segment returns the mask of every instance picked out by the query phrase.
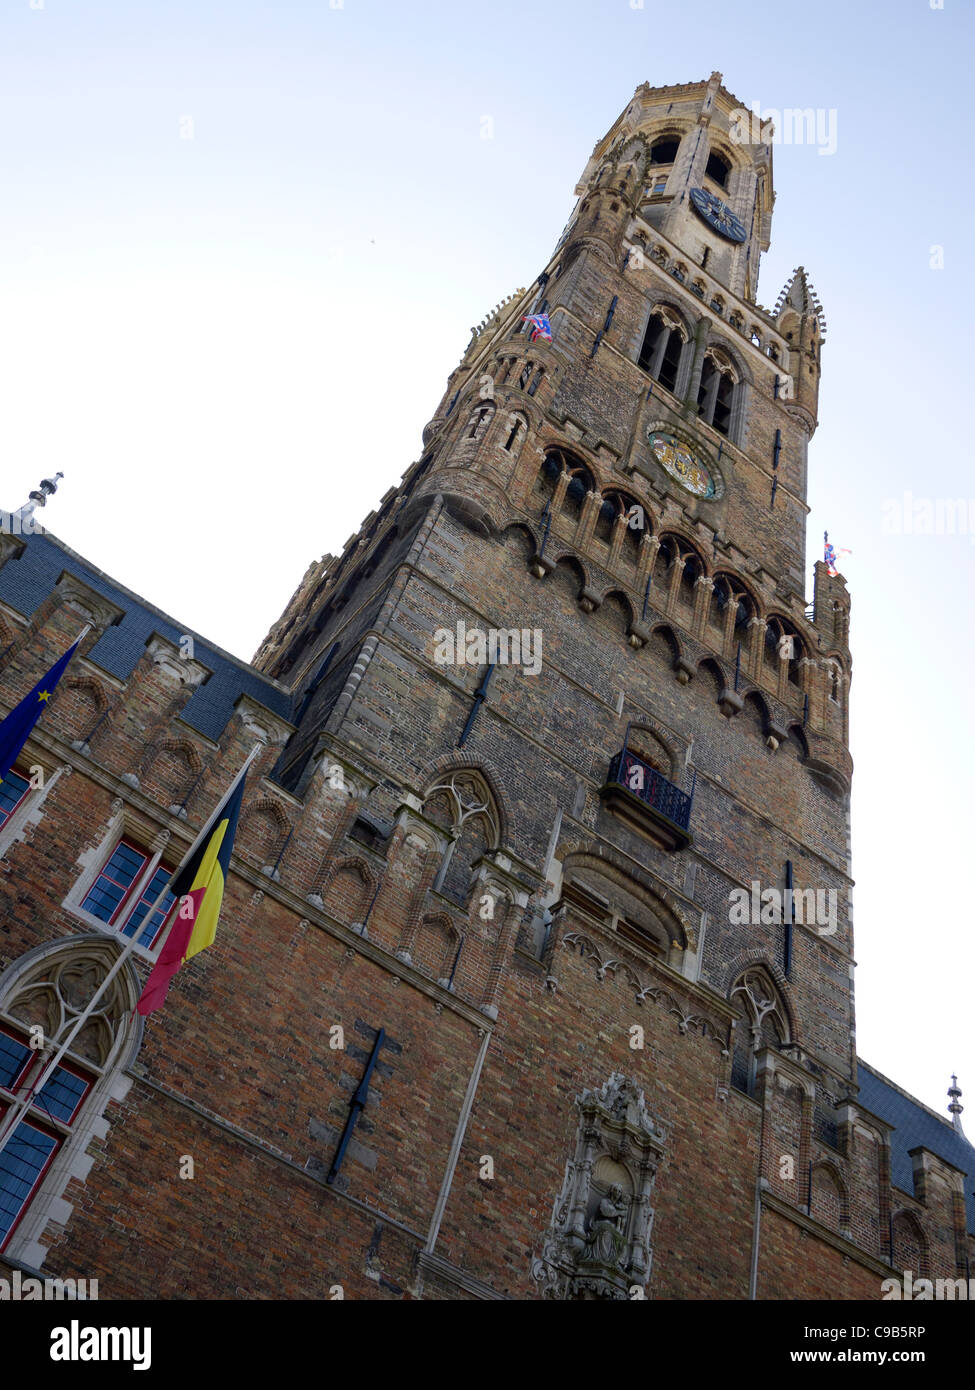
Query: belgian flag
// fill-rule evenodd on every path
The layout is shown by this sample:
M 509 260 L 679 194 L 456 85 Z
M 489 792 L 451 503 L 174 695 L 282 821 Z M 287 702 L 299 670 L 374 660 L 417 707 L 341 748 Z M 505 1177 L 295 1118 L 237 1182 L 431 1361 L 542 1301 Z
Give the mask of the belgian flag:
M 215 937 L 241 807 L 246 771 L 242 770 L 168 886 L 177 898 L 170 912 L 171 928 L 136 1006 L 140 1015 L 150 1014 L 165 1002 L 170 982 L 185 961 L 212 944 Z
M 80 636 L 38 683 L 0 723 L 0 783 L 6 777 L 16 762 L 26 742 L 44 711 L 81 640 Z

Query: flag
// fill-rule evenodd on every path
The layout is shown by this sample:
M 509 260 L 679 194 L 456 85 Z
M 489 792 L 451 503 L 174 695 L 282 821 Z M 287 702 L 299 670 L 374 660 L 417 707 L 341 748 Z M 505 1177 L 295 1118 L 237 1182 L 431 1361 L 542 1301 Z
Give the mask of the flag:
M 545 313 L 531 316 L 524 316 L 523 321 L 528 323 L 532 326 L 531 337 L 532 342 L 539 338 L 545 341 L 552 341 L 552 333 L 549 318 Z
M 827 566 L 828 574 L 832 577 L 838 576 L 839 572 L 836 565 L 838 555 L 851 555 L 852 551 L 848 549 L 840 549 L 838 553 L 828 541 L 828 537 L 824 533 L 824 560 Z
M 137 1003 L 137 1011 L 144 1016 L 161 1007 L 165 1001 L 170 982 L 185 961 L 212 944 L 215 937 L 243 795 L 245 776 L 243 771 L 234 782 L 211 821 L 168 886 L 177 897 L 169 916 L 175 915 L 161 951 Z
M 5 718 L 0 725 L 0 783 L 7 776 L 20 754 L 35 725 L 43 713 L 77 647 L 81 640 L 80 636 L 38 683 Z

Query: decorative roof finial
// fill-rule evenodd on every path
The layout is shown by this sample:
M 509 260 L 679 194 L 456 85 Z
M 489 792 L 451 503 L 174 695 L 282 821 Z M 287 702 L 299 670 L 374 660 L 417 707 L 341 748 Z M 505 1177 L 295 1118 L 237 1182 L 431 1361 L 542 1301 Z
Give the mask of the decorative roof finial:
M 957 1084 L 957 1077 L 953 1073 L 951 1079 L 952 1084 L 947 1093 L 951 1102 L 948 1107 L 948 1111 L 952 1114 L 953 1127 L 958 1134 L 963 1135 L 963 1131 L 960 1117 L 964 1108 L 959 1102 L 962 1093 Z
M 12 514 L 0 513 L 0 529 L 16 535 L 29 535 L 42 529 L 32 521 L 33 515 L 37 508 L 45 506 L 48 498 L 57 491 L 58 480 L 64 477 L 63 472 L 58 471 L 53 478 L 43 479 L 38 488 L 30 492 L 28 502 Z

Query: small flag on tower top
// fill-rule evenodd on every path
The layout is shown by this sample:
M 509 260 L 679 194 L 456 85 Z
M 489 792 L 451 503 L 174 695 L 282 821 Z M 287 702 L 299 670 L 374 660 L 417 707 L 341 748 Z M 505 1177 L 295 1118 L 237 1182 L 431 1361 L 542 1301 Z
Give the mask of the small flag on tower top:
M 35 686 L 0 723 L 0 783 L 6 777 L 17 760 L 34 727 L 46 708 L 66 668 L 88 629 L 81 635 Z
M 832 577 L 836 577 L 840 573 L 836 567 L 837 555 L 851 555 L 852 551 L 848 549 L 841 549 L 837 552 L 828 540 L 828 533 L 824 532 L 824 560 L 827 566 L 828 574 Z
M 529 316 L 525 316 L 523 320 L 532 326 L 530 340 L 533 342 L 540 338 L 545 341 L 552 341 L 552 333 L 549 318 L 545 313 Z

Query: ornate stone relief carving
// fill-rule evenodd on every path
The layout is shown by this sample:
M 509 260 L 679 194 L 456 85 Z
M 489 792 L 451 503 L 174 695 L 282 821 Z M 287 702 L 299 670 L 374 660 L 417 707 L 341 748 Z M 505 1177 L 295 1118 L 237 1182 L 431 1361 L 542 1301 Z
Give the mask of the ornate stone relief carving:
M 647 1110 L 642 1091 L 622 1073 L 613 1073 L 601 1088 L 586 1091 L 575 1100 L 579 1115 L 574 1156 L 570 1159 L 541 1254 L 533 1263 L 532 1276 L 546 1298 L 574 1300 L 629 1300 L 635 1285 L 643 1290 L 651 1274 L 651 1194 L 666 1138 Z

